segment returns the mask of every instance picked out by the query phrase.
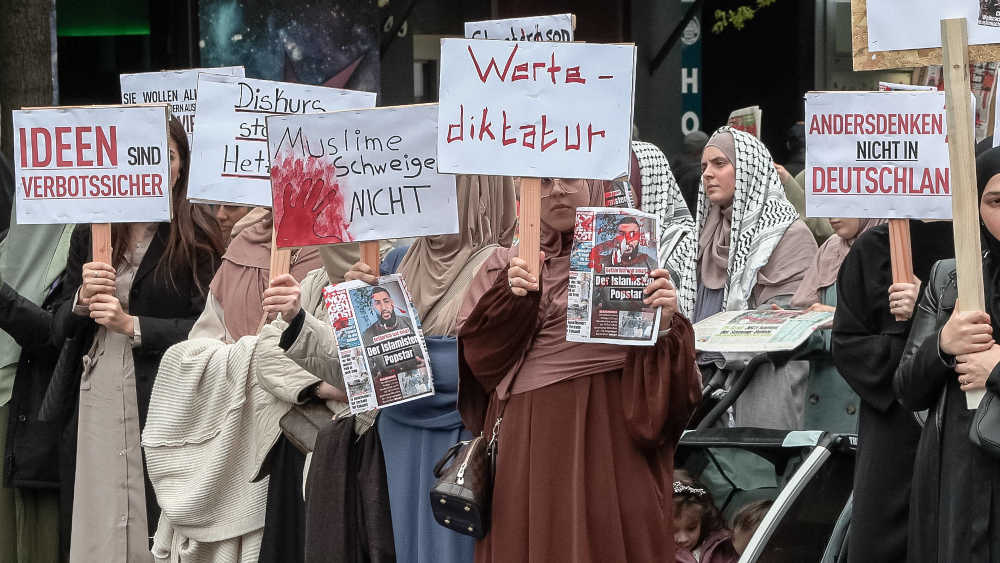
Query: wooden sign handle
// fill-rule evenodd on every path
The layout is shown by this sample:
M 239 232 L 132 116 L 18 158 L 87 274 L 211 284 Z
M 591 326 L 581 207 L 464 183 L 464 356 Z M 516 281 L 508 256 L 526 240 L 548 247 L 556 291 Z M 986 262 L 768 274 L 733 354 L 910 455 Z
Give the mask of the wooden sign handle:
M 290 273 L 291 249 L 278 249 L 276 242 L 276 228 L 272 228 L 272 238 L 270 264 L 269 280 L 273 280 L 277 277 L 284 274 Z
M 379 241 L 365 241 L 360 243 L 360 253 L 361 261 L 371 267 L 375 273 L 376 276 L 379 276 L 380 268 L 380 258 Z
M 540 270 L 539 254 L 540 250 L 540 195 L 541 182 L 539 178 L 521 178 L 520 185 L 519 228 L 518 256 L 527 263 L 529 272 L 537 277 Z
M 961 311 L 985 311 L 979 214 L 975 172 L 974 132 L 972 126 L 973 110 L 971 106 L 967 24 L 964 18 L 940 20 L 943 51 L 943 65 L 946 105 L 953 213 L 953 223 L 958 290 L 958 306 Z M 966 394 L 968 408 L 976 408 L 981 400 L 984 393 L 980 391 L 973 391 Z
M 111 223 L 101 223 L 99 224 L 92 224 L 91 229 L 92 247 L 93 262 L 101 262 L 112 266 L 112 254 L 111 227 Z
M 912 283 L 916 280 L 913 271 L 911 241 L 909 223 L 908 219 L 889 219 L 890 250 L 893 283 Z M 906 320 L 903 316 L 895 315 L 896 321 Z

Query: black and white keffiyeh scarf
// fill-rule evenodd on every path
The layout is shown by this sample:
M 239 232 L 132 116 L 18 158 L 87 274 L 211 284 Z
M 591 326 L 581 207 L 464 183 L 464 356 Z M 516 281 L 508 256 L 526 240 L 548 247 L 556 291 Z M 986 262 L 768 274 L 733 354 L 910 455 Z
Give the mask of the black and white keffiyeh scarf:
M 661 150 L 653 144 L 634 140 L 631 147 L 638 161 L 641 180 L 641 206 L 643 211 L 657 216 L 660 228 L 658 264 L 669 271 L 677 288 L 679 311 L 690 319 L 693 315 L 697 285 L 696 263 L 697 251 L 697 232 L 694 221 L 681 194 L 680 189 L 673 175 L 667 159 Z
M 729 255 L 724 300 L 724 310 L 739 310 L 747 308 L 752 291 L 757 282 L 758 271 L 768 263 L 772 253 L 789 227 L 799 218 L 797 211 L 787 199 L 772 158 L 766 147 L 753 135 L 725 126 L 716 131 L 732 133 L 738 161 L 735 165 L 735 181 L 736 185 L 732 208 Z M 710 203 L 705 194 L 702 180 L 699 190 L 698 215 L 697 222 L 699 234 L 703 230 L 709 213 Z

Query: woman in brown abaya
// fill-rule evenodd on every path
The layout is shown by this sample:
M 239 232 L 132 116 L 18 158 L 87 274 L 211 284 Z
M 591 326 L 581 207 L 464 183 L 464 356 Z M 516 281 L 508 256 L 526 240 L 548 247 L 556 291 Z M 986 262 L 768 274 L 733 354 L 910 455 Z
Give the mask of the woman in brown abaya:
M 505 401 L 498 437 L 499 448 L 490 533 L 477 544 L 476 561 L 608 562 L 673 560 L 671 484 L 674 447 L 700 396 L 700 378 L 694 362 L 693 331 L 688 320 L 678 313 L 676 295 L 665 269 L 651 271 L 652 282 L 645 288 L 646 304 L 661 307 L 661 334 L 654 347 L 630 347 L 566 342 L 565 336 L 569 262 L 576 206 L 600 205 L 604 190 L 600 181 L 544 179 L 542 185 L 542 247 L 540 280 L 530 275 L 516 248 L 496 250 L 473 281 L 459 317 L 460 373 L 459 408 L 466 426 L 474 432 L 491 431 Z

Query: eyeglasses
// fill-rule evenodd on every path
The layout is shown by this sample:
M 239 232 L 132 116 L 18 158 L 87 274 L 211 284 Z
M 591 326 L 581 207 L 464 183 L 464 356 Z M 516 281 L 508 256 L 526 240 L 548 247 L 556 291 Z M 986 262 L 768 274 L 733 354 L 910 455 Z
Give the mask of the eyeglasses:
M 565 194 L 574 194 L 580 191 L 583 182 L 568 183 L 558 179 L 550 178 L 541 178 L 540 184 L 540 189 L 541 199 L 551 197 L 558 181 L 561 191 Z

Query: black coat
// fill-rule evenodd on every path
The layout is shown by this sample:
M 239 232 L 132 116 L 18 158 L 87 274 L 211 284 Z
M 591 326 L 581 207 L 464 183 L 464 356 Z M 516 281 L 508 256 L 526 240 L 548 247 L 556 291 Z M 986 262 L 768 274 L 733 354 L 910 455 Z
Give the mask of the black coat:
M 907 528 L 912 470 L 921 428 L 912 413 L 897 402 L 893 389 L 893 377 L 903 353 L 911 322 L 897 322 L 889 312 L 888 289 L 892 283 L 888 229 L 885 225 L 869 229 L 854 244 L 841 266 L 837 284 L 837 304 L 832 333 L 831 350 L 837 370 L 860 396 L 859 423 L 859 440 L 854 479 L 854 504 L 848 551 L 850 562 L 905 562 L 907 554 Z M 952 228 L 949 222 L 929 223 L 910 221 L 915 275 L 922 280 L 927 280 L 931 266 L 936 260 L 953 256 Z
M 39 421 L 36 416 L 55 367 L 60 347 L 51 340 L 53 311 L 59 305 L 61 277 L 47 291 L 41 307 L 19 294 L 6 283 L 0 284 L 0 329 L 9 334 L 21 348 L 9 408 L 9 421 L 4 458 L 4 486 L 27 488 L 58 488 L 60 481 L 58 469 L 62 426 L 56 423 Z
M 38 419 L 39 409 L 55 368 L 60 344 L 52 340 L 53 312 L 66 296 L 61 275 L 48 290 L 41 306 L 34 304 L 5 283 L 0 285 L 0 328 L 9 334 L 22 348 L 17 367 L 9 407 L 9 417 L 4 456 L 4 486 L 11 487 L 53 489 L 59 489 L 59 527 L 60 549 L 64 560 L 68 558 L 71 525 L 76 429 L 75 419 L 68 418 L 53 422 L 45 422 Z
M 950 562 L 985 563 L 1000 560 L 1000 462 L 975 446 L 967 436 L 975 410 L 968 409 L 953 367 L 953 360 L 939 352 L 938 341 L 940 331 L 952 313 L 957 297 L 957 279 L 954 259 L 937 263 L 915 316 L 904 355 L 894 379 L 895 388 L 903 404 L 913 410 L 930 410 L 920 438 L 914 469 L 911 516 L 909 524 L 909 550 L 911 562 L 942 563 Z M 994 393 L 1000 392 L 1000 369 L 993 369 L 986 386 Z
M 136 388 L 140 425 L 144 427 L 150 398 L 160 361 L 167 348 L 185 339 L 204 307 L 206 298 L 195 285 L 189 272 L 175 272 L 177 287 L 172 287 L 167 279 L 154 270 L 165 252 L 170 227 L 169 223 L 161 223 L 134 277 L 129 296 L 129 313 L 139 318 L 141 345 L 133 349 Z M 63 343 L 57 367 L 44 402 L 42 414 L 51 416 L 55 410 L 59 416 L 76 420 L 78 404 L 77 400 L 82 367 L 81 358 L 90 348 L 99 326 L 91 318 L 73 314 L 73 298 L 82 282 L 82 265 L 92 260 L 91 237 L 89 224 L 76 227 L 72 236 L 65 277 L 68 298 L 64 300 L 55 313 L 53 337 Z M 154 491 L 146 476 L 146 499 L 150 535 L 154 532 L 160 514 Z M 201 260 L 196 274 L 206 291 L 220 261 L 218 256 Z

